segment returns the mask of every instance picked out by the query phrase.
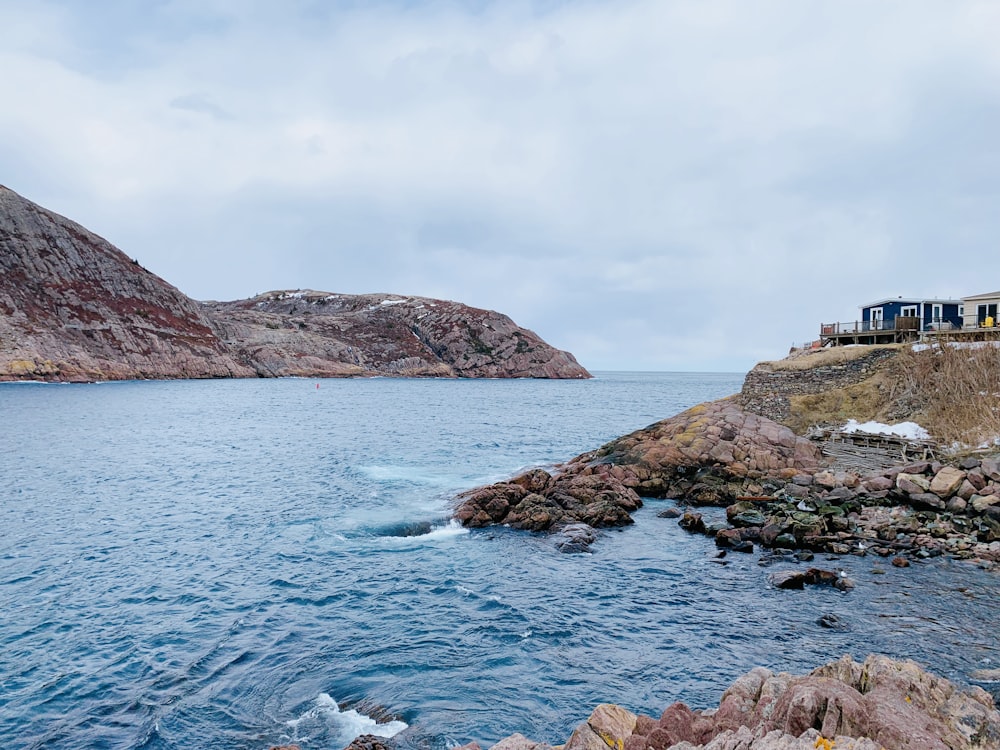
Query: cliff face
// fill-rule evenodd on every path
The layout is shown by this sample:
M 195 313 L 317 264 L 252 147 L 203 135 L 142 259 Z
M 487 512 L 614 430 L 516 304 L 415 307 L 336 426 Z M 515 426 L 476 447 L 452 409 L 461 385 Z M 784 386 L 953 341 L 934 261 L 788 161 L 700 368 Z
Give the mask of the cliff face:
M 589 378 L 570 353 L 557 350 L 501 314 L 446 301 L 383 295 L 340 295 L 317 292 L 275 292 L 244 301 L 198 303 L 130 259 L 106 241 L 76 223 L 42 208 L 0 185 L 0 380 L 34 379 L 76 381 L 157 378 L 390 375 L 403 376 Z
M 218 377 L 253 375 L 253 370 L 236 363 L 214 333 L 211 324 L 201 307 L 168 283 L 136 264 L 106 241 L 81 226 L 38 206 L 0 185 L 0 379 L 105 380 L 132 378 Z

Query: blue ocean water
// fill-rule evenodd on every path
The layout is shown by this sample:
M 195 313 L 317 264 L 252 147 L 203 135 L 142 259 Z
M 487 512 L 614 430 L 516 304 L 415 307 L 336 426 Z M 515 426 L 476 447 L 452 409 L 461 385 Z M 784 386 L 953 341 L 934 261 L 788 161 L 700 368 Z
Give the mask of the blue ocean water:
M 655 515 L 671 501 L 649 501 L 630 528 L 606 532 L 588 555 L 562 555 L 545 536 L 499 529 L 468 532 L 448 523 L 454 493 L 534 466 L 554 464 L 696 403 L 738 391 L 742 375 L 602 373 L 592 381 L 410 380 L 285 380 L 136 382 L 84 385 L 0 384 L 0 744 L 28 748 L 263 748 L 292 741 L 305 748 L 341 748 L 356 734 L 375 730 L 419 747 L 441 748 L 475 739 L 486 744 L 515 731 L 557 744 L 601 701 L 656 715 L 676 698 L 701 707 L 714 705 L 728 682 L 755 665 L 802 671 L 848 652 L 859 657 L 871 651 L 914 658 L 964 684 L 971 669 L 1000 666 L 995 616 L 1000 579 L 966 564 L 938 560 L 900 571 L 877 559 L 852 557 L 819 563 L 843 568 L 858 583 L 854 592 L 770 590 L 756 556 L 730 555 L 721 566 L 709 541 Z M 843 631 L 823 629 L 816 619 L 834 613 L 850 627 Z

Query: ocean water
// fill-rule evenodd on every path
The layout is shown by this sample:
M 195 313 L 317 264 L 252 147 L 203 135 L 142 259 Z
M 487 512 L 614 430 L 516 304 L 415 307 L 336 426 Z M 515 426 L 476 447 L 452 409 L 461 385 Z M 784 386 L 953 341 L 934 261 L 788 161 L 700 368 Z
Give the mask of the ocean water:
M 559 744 L 598 702 L 613 702 L 654 715 L 679 698 L 698 708 L 715 705 L 727 683 L 754 666 L 803 671 L 846 653 L 860 657 L 871 651 L 916 659 L 964 685 L 973 669 L 1000 667 L 995 620 L 1000 577 L 942 558 L 901 571 L 873 558 L 817 559 L 819 565 L 842 569 L 858 584 L 852 592 L 772 590 L 756 555 L 730 554 L 721 564 L 710 541 L 655 515 L 671 501 L 650 500 L 629 528 L 605 532 L 590 554 L 562 555 L 545 536 L 503 529 L 465 531 L 448 522 L 454 494 L 532 466 L 549 466 L 699 402 L 738 391 L 742 375 L 602 373 L 592 381 L 370 380 L 289 380 L 142 382 L 83 385 L 0 384 L 0 744 L 22 748 L 263 748 L 282 743 L 338 750 L 360 732 L 394 735 L 406 746 L 439 749 L 476 739 L 485 745 L 513 732 Z M 823 629 L 816 620 L 827 613 L 840 617 L 846 630 Z

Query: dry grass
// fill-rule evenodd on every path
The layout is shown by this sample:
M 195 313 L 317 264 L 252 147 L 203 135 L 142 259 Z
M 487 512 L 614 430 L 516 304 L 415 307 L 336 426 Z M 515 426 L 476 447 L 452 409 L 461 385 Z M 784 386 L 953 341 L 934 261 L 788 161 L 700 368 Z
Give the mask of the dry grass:
M 901 344 L 889 344 L 874 346 L 842 346 L 797 352 L 785 359 L 760 363 L 772 371 L 801 371 L 840 364 L 866 356 L 880 349 L 902 349 L 907 345 Z
M 842 424 L 851 418 L 861 422 L 873 420 L 888 421 L 891 409 L 889 401 L 891 388 L 887 371 L 881 370 L 861 383 L 840 388 L 826 390 L 815 394 L 789 396 L 790 416 L 783 422 L 798 434 L 804 434 L 812 425 L 831 425 Z
M 887 371 L 890 378 L 889 400 L 895 413 L 920 422 L 936 439 L 945 444 L 956 443 L 973 447 L 995 440 L 1000 434 L 1000 348 L 993 346 L 974 348 L 958 348 L 947 345 L 918 351 L 909 348 L 894 359 Z

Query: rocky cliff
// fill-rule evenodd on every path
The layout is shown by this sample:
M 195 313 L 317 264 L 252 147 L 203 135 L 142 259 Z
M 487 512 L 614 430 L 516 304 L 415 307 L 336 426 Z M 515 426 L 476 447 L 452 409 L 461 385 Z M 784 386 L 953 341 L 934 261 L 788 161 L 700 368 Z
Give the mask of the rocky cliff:
M 397 376 L 588 378 L 589 374 L 569 353 L 555 349 L 502 314 L 446 301 L 388 295 L 340 295 L 317 292 L 275 292 L 245 301 L 198 303 L 80 225 L 43 208 L 0 185 L 0 380 L 28 379 L 74 381 L 161 378 L 390 375 Z
M 211 323 L 201 307 L 168 283 L 135 263 L 105 240 L 72 221 L 44 209 L 0 185 L 0 380 L 33 379 L 78 381 L 136 378 L 222 377 L 254 375 L 253 370 L 236 362 L 215 334 Z
M 448 301 L 386 294 L 348 295 L 299 290 L 268 293 L 248 300 L 204 304 L 218 334 L 239 358 L 263 376 L 380 374 L 402 376 L 576 378 L 590 377 L 570 354 L 553 348 L 531 331 L 518 327 L 508 316 Z

